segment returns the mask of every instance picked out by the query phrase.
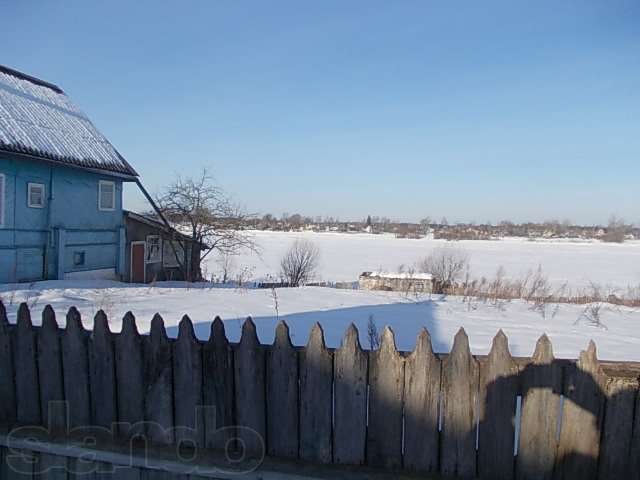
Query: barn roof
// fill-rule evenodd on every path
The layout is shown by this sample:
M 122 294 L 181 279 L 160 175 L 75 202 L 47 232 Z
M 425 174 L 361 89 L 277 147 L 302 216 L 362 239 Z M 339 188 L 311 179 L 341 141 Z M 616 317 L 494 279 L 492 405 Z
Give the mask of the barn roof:
M 0 65 L 0 151 L 27 155 L 58 163 L 128 175 L 137 176 L 136 172 L 101 133 L 95 127 L 89 119 L 58 86 Z

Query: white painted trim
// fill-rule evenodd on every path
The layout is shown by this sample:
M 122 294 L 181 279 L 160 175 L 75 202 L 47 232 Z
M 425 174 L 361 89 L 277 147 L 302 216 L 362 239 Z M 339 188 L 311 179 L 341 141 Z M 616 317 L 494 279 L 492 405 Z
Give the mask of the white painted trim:
M 114 211 L 116 206 L 116 186 L 115 182 L 111 181 L 103 180 L 99 180 L 98 197 L 98 209 L 101 211 Z M 103 208 L 101 198 L 102 200 L 102 189 L 104 185 L 111 185 L 113 188 L 113 207 L 109 208 Z
M 29 208 L 34 208 L 43 209 L 45 206 L 45 199 L 46 191 L 45 184 L 37 182 L 27 182 L 27 204 Z M 31 203 L 31 189 L 34 187 L 42 187 L 42 203 L 39 205 Z
M 6 200 L 7 197 L 6 192 L 6 175 L 0 172 L 0 228 L 4 228 L 5 224 L 5 220 Z
M 144 250 L 143 259 L 145 268 L 143 274 L 143 283 L 146 283 L 146 256 L 147 250 L 146 245 L 146 241 L 132 241 L 130 247 L 130 264 L 129 279 L 129 283 L 133 283 L 133 249 L 134 245 L 140 245 L 140 244 L 144 245 Z

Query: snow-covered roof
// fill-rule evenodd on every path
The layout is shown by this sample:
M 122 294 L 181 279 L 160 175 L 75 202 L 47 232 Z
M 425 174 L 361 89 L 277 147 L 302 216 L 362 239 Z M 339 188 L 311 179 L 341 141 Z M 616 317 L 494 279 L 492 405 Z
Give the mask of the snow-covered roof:
M 365 272 L 361 275 L 364 277 L 372 277 L 394 279 L 402 279 L 425 280 L 432 280 L 433 277 L 432 274 L 415 272 L 416 273 L 406 272 L 396 273 L 392 272 L 376 271 L 371 272 Z
M 136 176 L 136 172 L 97 129 L 88 118 L 59 87 L 9 68 L 0 65 L 0 150 L 15 153 L 28 155 L 60 163 Z

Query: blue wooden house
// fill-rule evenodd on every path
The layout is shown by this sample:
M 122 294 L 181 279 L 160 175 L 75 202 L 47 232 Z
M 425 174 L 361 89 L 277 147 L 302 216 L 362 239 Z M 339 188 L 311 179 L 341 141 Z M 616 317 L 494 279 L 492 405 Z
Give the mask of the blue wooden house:
M 59 87 L 0 65 L 0 282 L 29 281 L 93 276 L 123 278 L 128 275 L 125 227 L 122 202 L 123 183 L 137 181 L 137 173 Z

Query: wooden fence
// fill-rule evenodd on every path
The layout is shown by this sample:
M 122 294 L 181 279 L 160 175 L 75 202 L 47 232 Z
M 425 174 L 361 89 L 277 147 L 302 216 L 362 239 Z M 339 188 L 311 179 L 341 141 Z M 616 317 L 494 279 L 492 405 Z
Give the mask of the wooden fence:
M 84 330 L 78 310 L 70 308 L 64 329 L 59 328 L 52 307 L 44 308 L 41 327 L 33 327 L 28 306 L 20 306 L 16 325 L 8 323 L 4 308 L 0 302 L 0 423 L 7 427 L 19 425 L 48 425 L 54 429 L 92 425 L 108 428 L 119 422 L 119 439 L 143 434 L 155 444 L 169 445 L 187 441 L 207 450 L 243 445 L 248 453 L 322 464 L 363 465 L 389 470 L 467 478 L 584 480 L 589 479 L 640 478 L 640 400 L 638 394 L 638 364 L 599 362 L 593 342 L 577 361 L 554 359 L 551 342 L 545 335 L 538 340 L 533 358 L 512 358 L 505 334 L 498 332 L 488 356 L 471 356 L 467 335 L 461 328 L 448 355 L 434 355 L 427 330 L 420 331 L 414 352 L 397 352 L 393 332 L 385 328 L 378 351 L 362 350 L 355 326 L 349 327 L 339 349 L 326 348 L 322 328 L 316 324 L 304 349 L 292 346 L 287 325 L 279 323 L 273 345 L 260 345 L 252 319 L 244 323 L 240 343 L 230 344 L 222 320 L 215 318 L 208 342 L 197 341 L 190 318 L 182 318 L 177 339 L 168 339 L 161 316 L 154 316 L 149 335 L 139 335 L 132 313 L 125 315 L 121 333 L 111 333 L 106 315 L 98 311 L 92 332 Z M 47 407 L 56 400 L 68 403 L 67 417 Z

